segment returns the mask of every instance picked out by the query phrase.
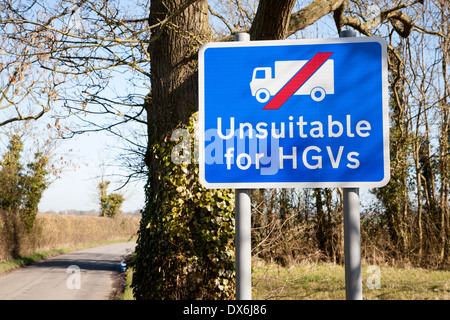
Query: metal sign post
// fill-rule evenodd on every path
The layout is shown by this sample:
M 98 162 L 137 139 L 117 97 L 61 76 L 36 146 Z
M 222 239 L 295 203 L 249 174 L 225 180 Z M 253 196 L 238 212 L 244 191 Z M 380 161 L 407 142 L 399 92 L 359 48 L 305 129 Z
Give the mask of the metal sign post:
M 252 296 L 251 287 L 252 287 L 251 278 L 251 189 L 235 189 L 235 258 L 236 264 L 235 268 L 236 276 L 236 300 L 251 300 Z M 247 33 L 239 33 L 235 35 L 235 41 L 250 41 L 250 35 Z
M 361 264 L 360 233 L 359 188 L 343 188 L 344 222 L 344 244 L 345 266 L 345 276 L 346 298 L 348 300 L 362 300 L 362 287 Z
M 251 300 L 252 296 L 251 287 L 252 287 L 251 278 L 251 196 L 250 198 L 251 190 L 249 189 L 235 189 L 235 253 L 236 264 L 235 268 L 236 274 L 236 300 Z
M 344 244 L 345 266 L 345 276 L 346 298 L 348 300 L 362 300 L 362 286 L 361 263 L 360 234 L 360 207 L 359 188 L 343 188 L 344 224 Z M 356 37 L 356 32 L 352 30 L 343 30 L 340 35 L 342 37 Z

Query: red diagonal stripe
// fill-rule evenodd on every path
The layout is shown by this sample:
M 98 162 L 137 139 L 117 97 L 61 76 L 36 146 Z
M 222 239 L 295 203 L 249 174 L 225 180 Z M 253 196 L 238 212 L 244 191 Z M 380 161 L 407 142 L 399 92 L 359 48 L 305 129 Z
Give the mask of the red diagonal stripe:
M 322 53 L 318 53 L 297 72 L 283 87 L 267 104 L 263 109 L 268 110 L 278 109 L 310 78 L 326 61 L 332 54 L 332 52 L 326 52 Z

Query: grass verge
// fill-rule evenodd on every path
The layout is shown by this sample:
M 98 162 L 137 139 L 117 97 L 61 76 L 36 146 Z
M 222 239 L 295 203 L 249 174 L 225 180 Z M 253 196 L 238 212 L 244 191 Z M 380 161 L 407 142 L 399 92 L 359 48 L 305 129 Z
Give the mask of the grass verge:
M 258 263 L 252 270 L 253 299 L 258 300 L 345 300 L 345 271 L 344 266 L 328 263 L 306 263 L 292 267 L 283 267 L 273 264 Z M 450 270 L 430 270 L 418 268 L 400 268 L 385 266 L 362 266 L 363 300 L 450 300 Z M 126 276 L 126 286 L 119 300 L 135 300 L 130 286 L 132 281 L 133 269 L 127 269 Z
M 126 275 L 125 276 L 126 280 L 125 287 L 121 295 L 120 296 L 120 300 L 135 300 L 131 286 L 133 275 L 133 270 L 132 268 L 128 268 L 126 271 Z
M 345 300 L 345 271 L 344 266 L 328 263 L 306 263 L 287 268 L 272 264 L 259 263 L 252 269 L 253 299 L 264 300 L 268 299 L 277 300 Z M 370 300 L 450 300 L 450 270 L 430 270 L 418 268 L 397 268 L 386 266 L 362 266 L 363 299 Z

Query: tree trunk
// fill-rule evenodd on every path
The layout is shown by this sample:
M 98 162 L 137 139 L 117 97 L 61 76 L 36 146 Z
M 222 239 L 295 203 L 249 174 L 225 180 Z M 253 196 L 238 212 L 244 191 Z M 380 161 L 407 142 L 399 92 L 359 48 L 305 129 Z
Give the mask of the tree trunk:
M 287 28 L 289 24 L 291 13 L 296 1 L 292 0 L 278 1 L 280 0 L 261 0 L 250 31 L 251 40 L 276 40 L 285 39 L 287 35 Z
M 447 17 L 450 15 L 450 5 L 443 1 L 441 4 L 441 32 L 447 36 L 447 38 L 443 38 L 441 43 L 442 53 L 442 67 L 444 87 L 444 96 L 441 103 L 441 132 L 439 142 L 439 155 L 440 191 L 440 232 L 441 246 L 440 255 L 441 263 L 445 264 L 449 260 L 450 242 L 450 212 L 449 208 L 450 162 L 450 157 L 449 153 L 450 145 L 450 83 L 448 71 L 450 52 L 450 43 L 449 39 L 450 33 L 450 24 Z
M 148 50 L 151 57 L 151 101 L 147 107 L 149 145 L 152 145 L 155 141 L 159 141 L 180 123 L 186 123 L 189 117 L 197 110 L 198 102 L 198 80 L 197 69 L 198 63 L 197 54 L 199 47 L 211 37 L 207 9 L 207 1 L 203 0 L 190 5 L 164 25 L 153 32 Z M 180 0 L 166 0 L 164 1 L 152 1 L 150 10 L 149 25 L 155 25 L 167 18 L 170 14 L 174 14 L 181 7 L 192 1 Z M 149 153 L 146 160 L 149 165 L 151 155 Z
M 200 299 L 205 291 L 197 287 L 202 285 L 200 277 L 193 279 L 186 275 L 188 266 L 184 244 L 188 242 L 182 236 L 192 236 L 184 234 L 189 229 L 188 224 L 195 217 L 188 217 L 178 214 L 175 218 L 170 210 L 176 207 L 169 202 L 177 200 L 177 186 L 194 187 L 192 174 L 185 174 L 180 167 L 171 162 L 171 145 L 170 138 L 174 128 L 187 126 L 190 116 L 197 110 L 198 98 L 197 52 L 199 48 L 211 35 L 209 24 L 206 0 L 197 1 L 177 0 L 151 1 L 149 25 L 160 25 L 153 30 L 148 50 L 151 58 L 151 93 L 146 103 L 148 126 L 148 145 L 145 159 L 149 173 L 146 191 L 146 206 L 142 214 L 138 243 L 136 250 L 137 256 L 133 281 L 134 293 L 138 299 Z M 179 224 L 179 231 L 174 233 L 175 224 Z M 194 252 L 195 244 L 190 244 Z M 182 182 L 173 182 L 177 178 Z M 181 276 L 184 269 L 185 277 Z

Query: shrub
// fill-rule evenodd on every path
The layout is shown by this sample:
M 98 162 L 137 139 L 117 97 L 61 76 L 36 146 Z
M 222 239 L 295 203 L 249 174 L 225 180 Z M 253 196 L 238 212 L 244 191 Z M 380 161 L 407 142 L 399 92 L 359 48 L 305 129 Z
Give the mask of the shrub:
M 34 161 L 26 165 L 27 170 L 21 163 L 21 154 L 23 147 L 21 139 L 18 135 L 12 135 L 8 147 L 8 151 L 4 154 L 0 172 L 0 208 L 10 213 L 17 214 L 21 219 L 25 226 L 29 231 L 32 227 L 38 210 L 38 205 L 44 192 L 48 185 L 47 178 L 48 173 L 47 168 L 48 162 L 48 158 L 41 153 L 35 153 Z

